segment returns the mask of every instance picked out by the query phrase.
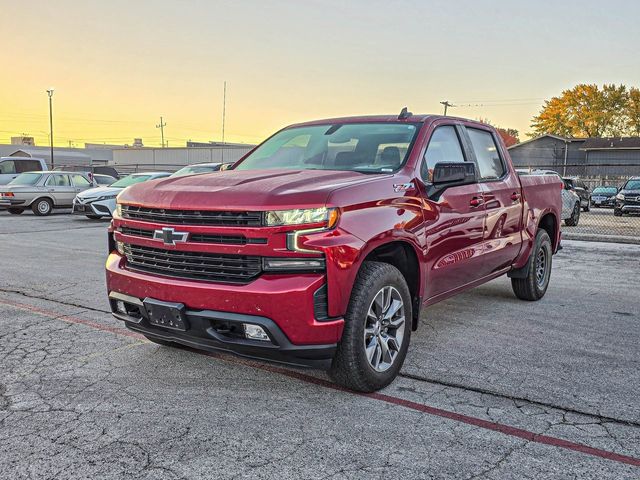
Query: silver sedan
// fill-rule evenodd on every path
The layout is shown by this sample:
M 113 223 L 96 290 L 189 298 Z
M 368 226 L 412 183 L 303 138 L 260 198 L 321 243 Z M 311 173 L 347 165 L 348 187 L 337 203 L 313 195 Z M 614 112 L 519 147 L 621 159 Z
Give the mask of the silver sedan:
M 67 208 L 71 207 L 76 194 L 95 186 L 86 173 L 78 172 L 48 171 L 22 173 L 8 184 L 0 187 L 0 209 L 6 209 L 12 214 L 20 214 L 29 207 L 36 215 L 43 216 L 49 215 L 55 208 Z

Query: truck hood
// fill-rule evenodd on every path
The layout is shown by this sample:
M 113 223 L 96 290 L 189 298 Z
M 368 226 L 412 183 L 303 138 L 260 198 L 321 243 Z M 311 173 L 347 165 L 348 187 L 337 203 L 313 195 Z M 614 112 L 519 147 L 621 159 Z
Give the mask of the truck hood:
M 176 209 L 201 209 L 258 210 L 300 208 L 324 206 L 330 193 L 339 188 L 344 186 L 376 181 L 390 176 L 383 174 L 368 174 L 346 171 L 273 169 L 269 170 L 227 171 L 191 176 L 169 178 L 146 182 L 131 186 L 120 194 L 118 202 L 157 208 Z

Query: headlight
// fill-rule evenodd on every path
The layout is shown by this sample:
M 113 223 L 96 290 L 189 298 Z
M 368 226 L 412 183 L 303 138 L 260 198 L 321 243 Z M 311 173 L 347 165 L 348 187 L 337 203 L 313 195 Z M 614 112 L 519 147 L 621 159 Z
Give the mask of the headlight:
M 120 203 L 118 203 L 117 202 L 115 211 L 113 215 L 114 218 L 122 218 L 122 207 Z
M 329 228 L 335 226 L 338 216 L 338 211 L 334 208 L 323 208 L 271 211 L 267 212 L 265 217 L 267 226 L 292 225 L 314 224 L 323 223 Z
M 623 201 L 625 200 L 625 195 L 621 193 L 619 193 L 616 195 L 616 199 Z
M 117 194 L 112 194 L 114 195 L 107 195 L 99 197 L 96 201 L 101 201 L 115 199 L 117 196 Z

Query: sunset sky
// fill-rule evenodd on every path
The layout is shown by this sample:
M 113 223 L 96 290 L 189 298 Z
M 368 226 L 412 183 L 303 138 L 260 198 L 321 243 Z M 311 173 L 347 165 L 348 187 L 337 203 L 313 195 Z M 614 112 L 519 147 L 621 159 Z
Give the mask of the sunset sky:
M 0 1 L 0 143 L 9 143 L 10 135 L 34 134 L 38 145 L 47 145 L 48 121 L 47 87 L 54 87 L 54 136 L 57 146 L 82 145 L 86 142 L 131 143 L 133 137 L 142 137 L 145 145 L 160 145 L 159 116 L 166 121 L 165 135 L 170 146 L 183 146 L 187 139 L 204 141 L 221 139 L 223 81 L 227 81 L 226 141 L 254 143 L 286 124 L 317 118 L 357 114 L 396 113 L 406 104 L 413 113 L 441 113 L 441 99 L 459 104 L 450 114 L 473 118 L 487 118 L 497 125 L 519 129 L 523 139 L 543 100 L 580 82 L 640 84 L 639 30 L 640 3 L 628 1 L 389 1 L 367 0 L 283 1 L 108 0 L 98 1 Z

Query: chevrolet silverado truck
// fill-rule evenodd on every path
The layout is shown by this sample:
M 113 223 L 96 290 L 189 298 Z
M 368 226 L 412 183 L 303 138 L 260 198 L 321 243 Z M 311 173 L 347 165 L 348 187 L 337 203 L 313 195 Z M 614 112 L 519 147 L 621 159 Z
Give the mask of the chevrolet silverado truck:
M 553 254 L 560 248 L 561 181 L 555 176 L 518 176 L 499 134 L 490 126 L 469 120 L 430 115 L 413 115 L 404 109 L 399 116 L 352 117 L 300 123 L 279 131 L 223 172 L 150 181 L 122 191 L 109 231 L 109 253 L 105 271 L 112 314 L 130 329 L 163 346 L 180 344 L 202 350 L 222 350 L 255 358 L 326 369 L 337 383 L 358 391 L 374 391 L 393 381 L 404 361 L 412 331 L 417 330 L 422 309 L 507 273 L 518 298 L 531 301 L 543 298 L 549 284 Z

